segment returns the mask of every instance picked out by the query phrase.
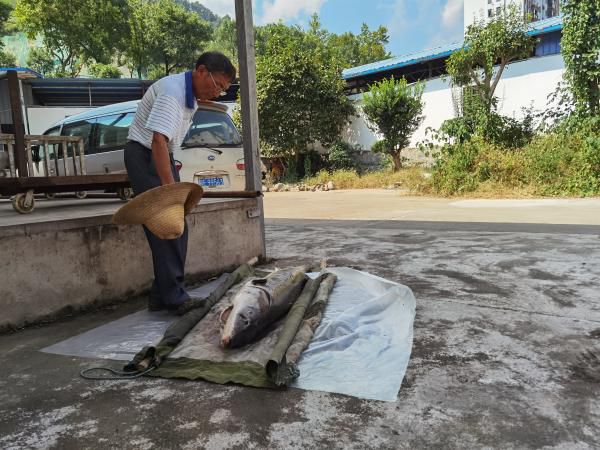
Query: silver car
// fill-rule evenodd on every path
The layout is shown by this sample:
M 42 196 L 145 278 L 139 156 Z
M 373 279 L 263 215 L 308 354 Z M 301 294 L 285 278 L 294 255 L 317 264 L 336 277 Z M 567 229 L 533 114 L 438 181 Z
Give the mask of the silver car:
M 227 106 L 216 102 L 202 102 L 193 118 L 191 126 L 180 148 L 174 154 L 181 180 L 198 183 L 206 190 L 245 190 L 245 171 L 242 138 L 227 111 Z M 94 174 L 125 173 L 123 153 L 129 129 L 139 101 L 132 101 L 101 107 L 71 116 L 59 122 L 49 129 L 44 134 L 82 137 L 84 141 L 86 174 Z M 59 164 L 50 164 L 50 176 L 65 175 L 62 162 L 63 154 L 51 145 L 48 153 L 51 160 L 59 158 Z M 67 147 L 67 156 L 71 156 L 72 149 Z M 43 152 L 38 157 L 44 158 Z

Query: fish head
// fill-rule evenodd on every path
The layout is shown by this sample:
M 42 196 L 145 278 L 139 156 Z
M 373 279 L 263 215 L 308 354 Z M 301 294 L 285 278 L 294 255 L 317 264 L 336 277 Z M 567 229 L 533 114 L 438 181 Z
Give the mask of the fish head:
M 268 311 L 270 302 L 267 293 L 260 289 L 251 286 L 247 286 L 242 288 L 236 296 L 235 300 L 232 305 L 222 311 L 220 315 L 221 329 L 221 346 L 225 348 L 230 348 L 239 347 L 249 343 L 254 339 L 261 327 L 261 322 Z

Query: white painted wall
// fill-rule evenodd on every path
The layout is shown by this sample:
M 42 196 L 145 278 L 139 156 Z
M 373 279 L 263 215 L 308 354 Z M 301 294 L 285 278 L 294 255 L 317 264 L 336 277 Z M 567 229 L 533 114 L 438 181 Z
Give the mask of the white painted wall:
M 86 111 L 93 108 L 87 107 L 49 107 L 31 106 L 27 108 L 27 116 L 29 124 L 29 134 L 39 135 L 48 129 L 57 122 L 75 114 Z
M 525 61 L 511 64 L 506 70 L 496 90 L 496 95 L 499 99 L 499 112 L 504 115 L 517 118 L 522 117 L 522 108 L 533 106 L 536 109 L 544 109 L 547 104 L 547 96 L 555 90 L 564 73 L 564 64 L 561 54 L 544 57 L 534 58 Z M 410 147 L 414 147 L 426 137 L 426 129 L 430 127 L 436 129 L 447 119 L 455 117 L 454 105 L 452 99 L 452 91 L 448 80 L 438 78 L 427 81 L 423 97 L 424 103 L 424 121 L 412 138 Z M 343 133 L 342 138 L 352 144 L 358 145 L 368 151 L 379 138 L 368 127 L 363 114 L 354 119 Z M 359 110 L 362 100 L 362 94 L 351 96 Z

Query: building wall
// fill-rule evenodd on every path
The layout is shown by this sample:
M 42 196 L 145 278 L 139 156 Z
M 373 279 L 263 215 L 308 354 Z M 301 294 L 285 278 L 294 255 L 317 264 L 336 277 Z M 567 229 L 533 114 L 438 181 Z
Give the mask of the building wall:
M 516 118 L 522 117 L 524 108 L 544 109 L 547 104 L 547 98 L 556 88 L 564 73 L 564 62 L 561 55 L 551 55 L 514 63 L 508 66 L 496 90 L 496 95 L 499 100 L 499 112 L 504 115 Z M 456 117 L 455 104 L 449 79 L 437 78 L 426 82 L 423 98 L 425 104 L 423 113 L 425 117 L 423 123 L 411 138 L 411 147 L 415 147 L 426 138 L 426 131 L 429 127 L 437 129 L 445 120 Z M 343 134 L 343 138 L 352 144 L 368 149 L 380 138 L 368 128 L 365 118 L 362 114 L 351 122 Z M 350 97 L 356 104 L 360 110 L 363 94 L 358 94 Z

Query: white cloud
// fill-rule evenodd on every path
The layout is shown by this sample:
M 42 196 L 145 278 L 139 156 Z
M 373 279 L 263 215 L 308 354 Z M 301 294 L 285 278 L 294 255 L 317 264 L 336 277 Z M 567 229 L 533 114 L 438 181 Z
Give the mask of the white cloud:
M 321 7 L 326 0 L 264 0 L 263 7 L 263 14 L 261 20 L 262 23 L 269 23 L 276 22 L 280 20 L 284 20 L 294 19 L 303 13 L 309 14 L 318 13 Z
M 386 25 L 390 34 L 390 43 L 389 47 L 393 54 L 397 56 L 428 49 L 460 40 L 462 36 L 462 0 L 379 0 L 378 9 L 382 10 L 388 19 Z
M 216 14 L 220 16 L 228 15 L 233 18 L 235 17 L 235 7 L 234 0 L 201 0 L 195 2 L 200 3 L 209 9 Z
M 460 24 L 462 28 L 463 14 L 463 7 L 464 3 L 463 0 L 447 0 L 442 13 L 442 22 L 445 28 L 451 29 L 456 27 Z

